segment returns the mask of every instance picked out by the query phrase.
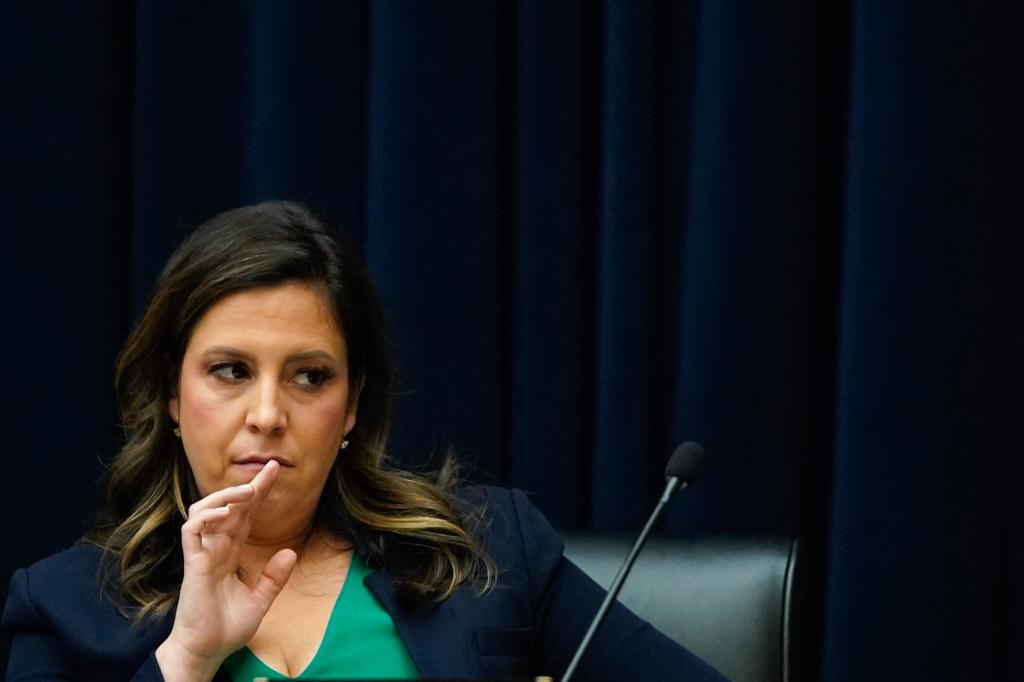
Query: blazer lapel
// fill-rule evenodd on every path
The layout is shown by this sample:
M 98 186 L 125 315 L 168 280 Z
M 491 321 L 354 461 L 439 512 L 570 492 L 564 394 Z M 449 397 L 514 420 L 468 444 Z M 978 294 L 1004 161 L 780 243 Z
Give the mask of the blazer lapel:
M 382 571 L 376 571 L 365 577 L 364 582 L 391 616 L 398 633 L 423 677 L 453 677 L 478 675 L 477 658 L 472 654 L 475 650 L 471 622 L 459 617 L 458 611 L 459 593 L 439 604 L 432 604 L 422 608 L 408 606 L 399 602 L 395 595 L 393 577 Z

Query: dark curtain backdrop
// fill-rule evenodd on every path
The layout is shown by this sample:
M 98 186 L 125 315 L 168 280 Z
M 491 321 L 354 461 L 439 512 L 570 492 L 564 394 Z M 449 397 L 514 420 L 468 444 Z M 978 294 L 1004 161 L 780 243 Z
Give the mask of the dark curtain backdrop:
M 1022 36 L 1024 15 L 1019 3 L 913 2 L 474 2 L 155 2 L 5 3 L 0 13 L 3 284 L 2 583 L 13 570 L 71 543 L 88 525 L 99 479 L 119 440 L 110 380 L 114 356 L 163 263 L 189 227 L 221 209 L 270 197 L 301 200 L 354 235 L 381 287 L 402 372 L 393 446 L 397 460 L 421 466 L 453 444 L 478 479 L 523 487 L 558 526 L 622 531 L 639 527 L 659 487 L 663 463 L 677 440 L 699 439 L 712 458 L 702 480 L 671 507 L 666 533 L 784 533 L 804 538 L 815 583 L 803 662 L 808 680 L 987 680 L 1024 678 L 1024 565 L 1019 518 L 1024 482 L 1022 415 Z

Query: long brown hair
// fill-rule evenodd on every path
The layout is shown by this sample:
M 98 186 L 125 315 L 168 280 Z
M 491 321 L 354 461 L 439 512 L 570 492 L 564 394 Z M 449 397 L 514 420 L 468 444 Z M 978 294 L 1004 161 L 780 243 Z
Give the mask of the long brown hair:
M 220 213 L 196 229 L 173 254 L 117 361 L 115 385 L 127 440 L 110 468 L 105 508 L 98 525 L 83 539 L 104 548 L 116 560 L 111 580 L 124 605 L 138 618 L 167 614 L 175 602 L 181 565 L 180 526 L 200 494 L 179 439 L 175 438 L 165 406 L 176 389 L 181 362 L 192 330 L 209 307 L 231 293 L 293 281 L 313 284 L 326 294 L 346 342 L 351 386 L 362 386 L 357 423 L 347 436 L 350 445 L 334 464 L 317 511 L 317 524 L 352 539 L 369 563 L 390 570 L 400 595 L 417 600 L 443 600 L 466 582 L 487 590 L 494 584 L 495 567 L 472 537 L 473 510 L 457 509 L 451 497 L 457 474 L 451 459 L 434 478 L 390 467 L 386 452 L 392 383 L 392 366 L 382 312 L 373 282 L 352 248 L 342 242 L 341 236 L 301 206 L 290 202 L 268 202 Z

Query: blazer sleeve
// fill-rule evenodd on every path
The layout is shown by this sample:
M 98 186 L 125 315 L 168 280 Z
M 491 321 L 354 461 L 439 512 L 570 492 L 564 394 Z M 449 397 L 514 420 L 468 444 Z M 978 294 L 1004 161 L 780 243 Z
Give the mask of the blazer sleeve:
M 540 669 L 551 671 L 560 676 L 568 665 L 606 594 L 605 590 L 562 555 L 563 545 L 555 530 L 520 490 L 512 490 L 512 500 L 528 571 Z M 577 672 L 576 679 L 597 682 L 620 682 L 627 679 L 690 682 L 724 682 L 725 678 L 710 666 L 638 617 L 617 601 L 612 606 L 590 644 Z
M 84 680 L 90 676 L 78 670 L 67 654 L 69 648 L 39 609 L 31 594 L 30 572 L 23 568 L 17 570 L 12 577 L 8 599 L 3 612 L 2 627 L 11 634 L 11 643 L 6 682 L 38 682 Z M 156 663 L 154 654 L 150 653 L 146 660 L 131 678 L 131 682 L 163 682 L 163 677 Z

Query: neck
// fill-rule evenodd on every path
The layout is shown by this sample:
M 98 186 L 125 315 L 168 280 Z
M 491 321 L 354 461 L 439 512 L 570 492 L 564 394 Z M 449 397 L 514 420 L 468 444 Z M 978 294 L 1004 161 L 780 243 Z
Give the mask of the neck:
M 240 550 L 239 557 L 239 566 L 240 576 L 247 583 L 257 580 L 267 562 L 281 549 L 293 549 L 298 556 L 298 567 L 315 564 L 325 560 L 329 560 L 352 549 L 352 543 L 344 538 L 339 538 L 330 532 L 310 522 L 300 528 L 284 533 L 272 534 L 252 533 Z

